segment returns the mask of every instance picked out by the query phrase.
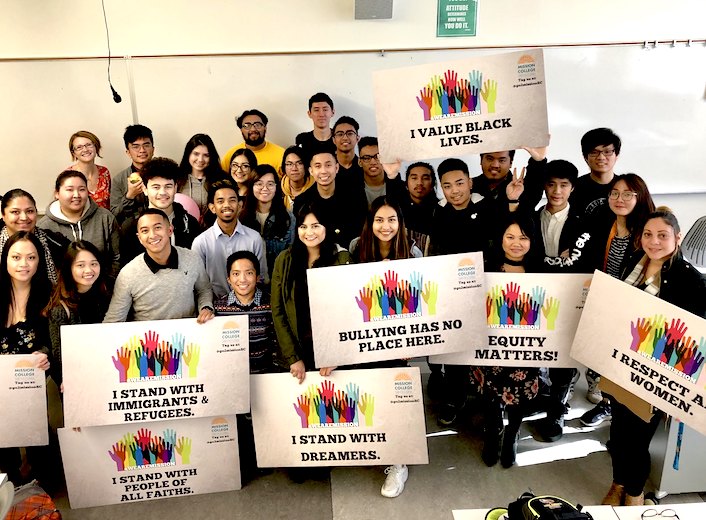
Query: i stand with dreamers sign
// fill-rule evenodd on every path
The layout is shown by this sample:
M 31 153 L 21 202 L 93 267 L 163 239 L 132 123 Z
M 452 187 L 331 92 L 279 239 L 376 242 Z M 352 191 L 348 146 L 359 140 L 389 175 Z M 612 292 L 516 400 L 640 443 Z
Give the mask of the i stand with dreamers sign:
M 249 410 L 248 316 L 219 316 L 200 325 L 193 318 L 173 320 L 66 326 L 61 328 L 65 395 L 65 425 L 79 427 L 166 420 L 244 413 Z
M 483 347 L 468 349 L 458 353 L 435 356 L 429 362 L 452 364 L 527 367 L 574 367 L 578 364 L 569 355 L 574 336 L 588 292 L 592 276 L 584 274 L 553 274 L 485 273 L 485 314 L 487 322 L 487 342 Z
M 289 374 L 252 375 L 252 414 L 258 465 L 262 467 L 313 466 L 348 466 L 402 464 L 428 464 L 428 456 L 420 374 L 419 368 L 398 368 L 355 370 L 335 370 L 330 377 L 322 377 L 316 372 L 308 372 L 302 385 Z
M 0 355 L 0 401 L 2 405 L 2 418 L 0 422 L 0 448 L 7 447 L 22 447 L 48 444 L 47 406 L 45 382 L 47 374 L 43 370 L 36 368 L 37 355 Z
M 629 392 L 685 423 L 702 434 L 706 434 L 706 373 L 703 369 L 706 356 L 706 320 L 596 270 L 571 351 L 573 358 L 598 372 Z
M 482 347 L 486 330 L 484 315 L 485 295 L 483 284 L 483 261 L 481 252 L 460 254 L 341 266 L 308 270 L 308 280 L 315 359 L 317 367 L 338 366 L 453 352 L 472 347 Z
M 77 431 L 70 428 L 58 429 L 71 509 L 150 500 L 240 489 L 240 479 L 236 416 L 220 416 L 196 419 L 86 428 Z
M 376 118 L 382 162 L 392 162 L 398 158 L 410 161 L 441 157 L 447 157 L 502 150 L 513 150 L 523 146 L 538 147 L 545 146 L 549 143 L 543 54 L 542 50 L 535 49 L 489 56 L 477 56 L 468 59 L 374 72 L 373 76 Z

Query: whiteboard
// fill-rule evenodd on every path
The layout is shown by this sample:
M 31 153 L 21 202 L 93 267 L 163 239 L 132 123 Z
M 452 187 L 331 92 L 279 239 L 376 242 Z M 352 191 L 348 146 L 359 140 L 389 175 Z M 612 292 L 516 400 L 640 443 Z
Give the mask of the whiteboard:
M 319 54 L 216 57 L 149 58 L 113 60 L 112 79 L 124 102 L 115 105 L 106 82 L 106 60 L 17 61 L 0 63 L 1 142 L 4 164 L 0 174 L 0 192 L 20 185 L 35 195 L 41 209 L 51 200 L 54 178 L 70 162 L 67 139 L 78 128 L 95 132 L 103 142 L 103 161 L 113 174 L 129 165 L 121 138 L 125 126 L 133 123 L 133 113 L 155 133 L 156 154 L 180 160 L 185 142 L 195 133 L 209 133 L 221 153 L 242 140 L 233 118 L 246 108 L 259 108 L 269 116 L 268 139 L 286 147 L 299 132 L 312 129 L 306 114 L 308 97 L 316 91 L 325 91 L 335 100 L 336 116 L 351 115 L 361 123 L 361 135 L 376 135 L 371 76 L 373 71 L 456 59 L 473 54 L 495 54 L 501 50 L 437 50 L 416 52 Z M 545 48 L 545 58 L 549 124 L 552 140 L 548 157 L 571 160 L 582 173 L 587 172 L 578 143 L 585 130 L 608 125 L 623 138 L 623 150 L 616 167 L 617 173 L 634 172 L 645 178 L 654 194 L 706 193 L 706 174 L 703 170 L 703 154 L 706 149 L 706 47 L 680 44 L 647 50 L 637 46 L 598 46 Z M 466 158 L 474 175 L 480 172 L 478 156 Z M 515 158 L 516 167 L 526 163 L 527 153 L 520 151 Z

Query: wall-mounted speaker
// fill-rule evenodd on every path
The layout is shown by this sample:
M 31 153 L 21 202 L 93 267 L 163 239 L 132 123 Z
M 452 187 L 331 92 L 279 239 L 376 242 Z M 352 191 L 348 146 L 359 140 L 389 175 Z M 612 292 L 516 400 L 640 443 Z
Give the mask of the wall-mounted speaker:
M 381 19 L 392 19 L 393 0 L 355 0 L 355 19 L 358 20 Z

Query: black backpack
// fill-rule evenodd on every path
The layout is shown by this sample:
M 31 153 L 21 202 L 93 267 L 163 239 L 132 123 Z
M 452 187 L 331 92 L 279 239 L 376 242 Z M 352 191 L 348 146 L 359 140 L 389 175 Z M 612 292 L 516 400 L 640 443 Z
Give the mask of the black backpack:
M 536 496 L 530 493 L 523 493 L 516 501 L 509 504 L 508 509 L 508 520 L 593 520 L 592 516 L 588 513 L 581 511 L 582 507 L 580 504 L 574 505 L 559 497 L 548 495 Z

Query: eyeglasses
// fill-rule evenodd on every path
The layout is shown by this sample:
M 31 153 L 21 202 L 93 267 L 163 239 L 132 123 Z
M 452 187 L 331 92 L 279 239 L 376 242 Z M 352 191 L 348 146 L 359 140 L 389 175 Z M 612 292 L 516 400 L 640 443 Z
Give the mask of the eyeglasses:
M 86 143 L 86 144 L 73 147 L 74 152 L 80 152 L 84 150 L 89 150 L 94 148 L 94 144 L 92 143 Z
M 303 166 L 303 162 L 301 161 L 296 161 L 292 162 L 288 161 L 289 162 L 285 162 L 285 168 L 294 168 L 294 167 L 298 168 Z
M 665 518 L 674 518 L 680 520 L 677 514 L 674 510 L 670 509 L 664 509 L 658 512 L 656 509 L 648 509 L 641 513 L 641 519 L 660 517 Z
M 616 154 L 615 153 L 615 149 L 610 149 L 606 150 L 592 150 L 592 151 L 588 153 L 588 156 L 592 158 L 596 158 L 602 155 L 607 158 L 611 157 Z
M 617 190 L 611 190 L 609 193 L 609 198 L 613 200 L 618 200 L 620 197 L 624 202 L 630 201 L 638 195 L 634 192 L 625 191 L 621 192 Z
M 242 129 L 247 130 L 253 128 L 257 130 L 261 130 L 265 126 L 263 123 L 259 122 L 254 122 L 256 123 L 243 123 L 241 127 Z
M 368 163 L 374 159 L 374 160 L 379 161 L 379 153 L 377 153 L 373 155 L 364 155 L 360 157 L 361 161 L 365 163 Z
M 129 148 L 134 151 L 143 150 L 149 150 L 153 147 L 152 143 L 147 143 L 137 144 L 137 143 L 129 145 Z
M 349 137 L 347 138 L 352 138 L 358 135 L 357 132 L 352 130 L 349 130 L 344 132 L 342 131 L 338 131 L 333 134 L 334 138 L 340 138 L 344 136 Z
M 236 163 L 232 163 L 231 166 L 231 171 L 236 171 L 240 170 L 244 172 L 250 171 L 251 170 L 251 166 L 247 163 L 240 164 Z
M 274 190 L 276 187 L 276 183 L 272 181 L 265 182 L 261 181 L 258 181 L 253 184 L 253 187 L 260 189 L 264 189 L 265 188 L 269 190 Z

